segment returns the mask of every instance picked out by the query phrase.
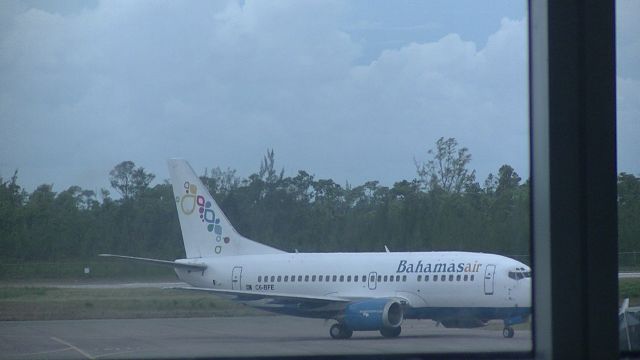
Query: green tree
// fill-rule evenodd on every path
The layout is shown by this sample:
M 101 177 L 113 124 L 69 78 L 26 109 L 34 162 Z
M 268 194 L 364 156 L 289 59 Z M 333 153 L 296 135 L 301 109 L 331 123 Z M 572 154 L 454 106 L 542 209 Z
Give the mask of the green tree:
M 618 196 L 618 225 L 619 245 L 620 251 L 625 252 L 640 251 L 640 178 L 624 172 L 619 174 L 617 182 Z
M 17 178 L 18 171 L 16 170 L 11 178 L 6 181 L 0 176 L 0 258 L 14 258 L 17 256 L 18 246 L 24 234 L 23 217 L 23 209 L 27 194 L 17 183 Z
M 118 191 L 125 200 L 137 196 L 146 190 L 155 177 L 155 175 L 150 173 L 146 173 L 143 167 L 136 168 L 134 162 L 130 161 L 123 161 L 114 167 L 109 173 L 111 186 L 117 191 Z
M 279 176 L 276 175 L 275 164 L 275 157 L 273 149 L 268 149 L 267 153 L 264 157 L 259 170 L 258 174 L 261 179 L 268 184 L 273 184 L 280 180 L 282 180 L 284 175 L 284 167 L 280 172 Z
M 505 164 L 500 167 L 498 173 L 498 181 L 496 189 L 496 193 L 501 193 L 515 190 L 519 185 L 521 179 L 511 166 Z
M 40 260 L 52 260 L 56 255 L 53 248 L 56 239 L 56 235 L 53 230 L 54 220 L 54 213 L 53 205 L 56 194 L 52 189 L 52 185 L 48 184 L 42 184 L 35 189 L 30 195 L 24 209 L 25 235 L 22 242 L 18 245 L 18 253 L 17 255 L 20 260 L 35 259 Z
M 475 170 L 469 171 L 467 167 L 471 160 L 471 155 L 466 147 L 458 148 L 458 144 L 455 138 L 451 138 L 445 139 L 442 137 L 436 141 L 436 149 L 431 149 L 426 152 L 434 157 L 425 163 L 420 164 L 416 161 L 415 163 L 418 175 L 425 188 L 430 191 L 433 190 L 441 190 L 447 193 L 460 193 L 464 191 L 475 183 Z

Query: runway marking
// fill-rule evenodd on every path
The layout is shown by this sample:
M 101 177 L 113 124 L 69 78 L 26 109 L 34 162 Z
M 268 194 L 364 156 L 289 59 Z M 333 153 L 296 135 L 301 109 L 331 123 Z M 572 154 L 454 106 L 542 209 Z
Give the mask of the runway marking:
M 49 338 L 59 343 L 66 345 L 71 349 L 75 350 L 76 351 L 87 358 L 88 359 L 94 360 L 95 358 L 91 355 L 79 348 L 65 341 L 55 337 L 51 337 Z
M 54 353 L 68 351 L 73 349 L 69 347 L 67 347 L 59 349 L 35 352 L 31 353 L 17 354 L 17 356 L 22 357 L 27 357 L 37 355 L 42 355 Z

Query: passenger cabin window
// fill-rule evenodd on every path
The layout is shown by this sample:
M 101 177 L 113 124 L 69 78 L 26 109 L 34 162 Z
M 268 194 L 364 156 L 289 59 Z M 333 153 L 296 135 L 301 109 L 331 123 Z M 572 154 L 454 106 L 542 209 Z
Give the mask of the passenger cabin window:
M 256 280 L 260 283 L 262 279 L 262 276 L 258 276 L 258 280 Z
M 418 275 L 417 277 L 417 281 L 420 282 L 422 279 L 422 275 Z M 426 276 L 425 279 L 426 281 Z
M 307 282 L 309 281 L 309 275 L 305 275 L 304 281 Z
M 347 282 L 351 282 L 351 275 L 348 275 L 347 278 Z
M 275 282 L 275 276 L 271 276 L 270 280 L 272 281 L 270 282 Z
M 281 282 L 282 276 L 277 276 L 277 282 Z
M 302 275 L 298 275 L 298 279 L 297 280 L 298 282 L 302 282 Z
M 337 281 L 337 275 L 333 275 L 332 277 L 332 281 L 335 282 Z
M 344 275 L 340 275 L 339 281 L 342 282 L 344 282 Z

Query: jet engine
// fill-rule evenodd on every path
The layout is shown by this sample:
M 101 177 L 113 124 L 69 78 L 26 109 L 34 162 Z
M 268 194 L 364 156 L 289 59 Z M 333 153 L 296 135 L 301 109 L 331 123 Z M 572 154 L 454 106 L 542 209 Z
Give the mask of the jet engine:
M 402 324 L 404 316 L 404 312 L 402 304 L 396 299 L 387 299 L 373 299 L 350 303 L 346 308 L 344 314 L 342 321 L 349 329 L 356 331 L 367 331 L 397 328 Z

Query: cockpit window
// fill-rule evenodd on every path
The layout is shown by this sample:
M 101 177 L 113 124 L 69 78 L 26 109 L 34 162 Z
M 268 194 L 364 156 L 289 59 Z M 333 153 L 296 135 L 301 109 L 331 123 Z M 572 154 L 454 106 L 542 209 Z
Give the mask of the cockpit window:
M 516 280 L 520 280 L 526 278 L 531 278 L 531 271 L 523 268 L 517 268 L 517 269 L 509 271 L 508 276 L 510 278 Z

